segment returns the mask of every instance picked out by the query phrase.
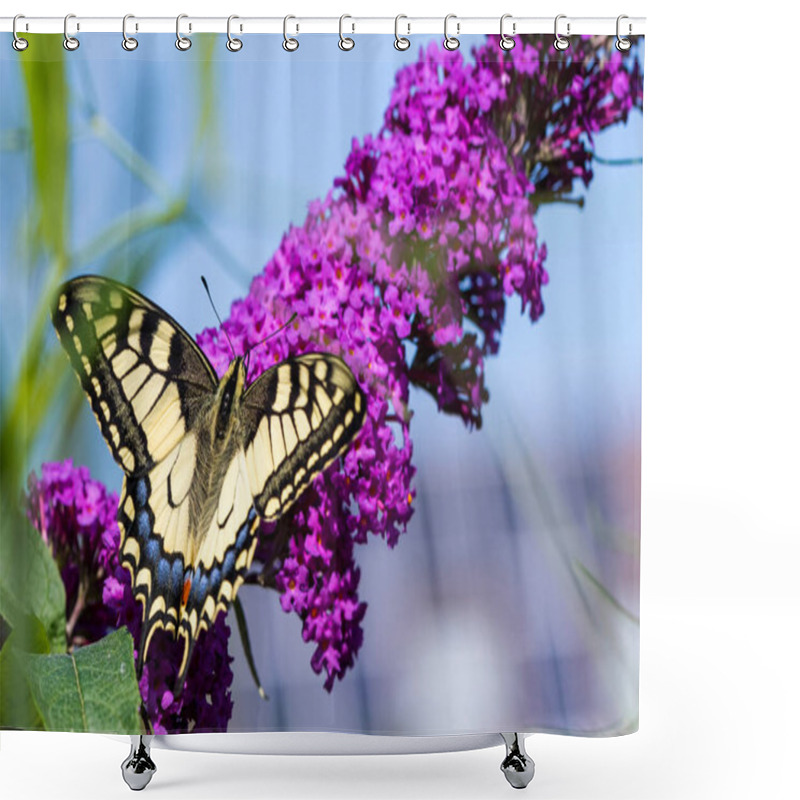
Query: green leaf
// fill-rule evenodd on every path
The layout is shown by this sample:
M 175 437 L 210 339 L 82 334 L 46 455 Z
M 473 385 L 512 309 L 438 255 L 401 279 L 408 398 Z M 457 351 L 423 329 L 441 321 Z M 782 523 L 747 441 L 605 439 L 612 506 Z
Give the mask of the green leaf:
M 0 522 L 0 613 L 17 634 L 19 643 L 37 635 L 24 631 L 32 617 L 44 627 L 50 646 L 48 651 L 64 653 L 66 649 L 65 591 L 58 568 L 47 545 L 16 505 L 6 501 L 3 506 Z
M 69 129 L 67 108 L 68 94 L 61 37 L 52 35 L 30 35 L 30 47 L 19 55 L 26 86 L 30 116 L 34 176 L 39 206 L 39 234 L 57 260 L 62 261 L 66 253 L 66 233 L 67 229 L 65 200 L 67 176 Z
M 139 713 L 141 701 L 133 657 L 133 641 L 127 629 L 119 629 L 96 643 L 79 648 L 71 654 L 21 656 L 25 661 L 31 693 L 47 730 L 114 733 L 119 734 L 140 734 L 142 729 Z
M 27 730 L 44 728 L 44 724 L 37 710 L 28 685 L 24 659 L 19 656 L 23 653 L 49 653 L 50 646 L 44 626 L 34 617 L 30 617 L 24 626 L 20 626 L 10 634 L 0 651 L 0 727 L 22 729 Z

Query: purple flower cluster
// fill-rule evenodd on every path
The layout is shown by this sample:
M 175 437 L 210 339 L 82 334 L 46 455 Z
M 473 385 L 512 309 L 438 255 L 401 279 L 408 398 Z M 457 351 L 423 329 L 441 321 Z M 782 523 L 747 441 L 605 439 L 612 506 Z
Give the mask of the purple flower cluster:
M 112 575 L 118 562 L 119 531 L 116 519 L 118 500 L 116 494 L 108 493 L 101 483 L 91 480 L 88 469 L 84 466 L 76 467 L 69 458 L 63 462 L 42 464 L 40 480 L 32 473 L 28 478 L 27 516 L 48 545 L 60 570 L 66 593 L 67 641 L 69 647 L 94 642 L 116 625 L 116 612 L 108 607 L 103 596 L 103 583 L 107 576 Z
M 69 649 L 96 641 L 115 628 L 126 626 L 133 636 L 135 658 L 138 654 L 141 626 L 141 604 L 134 600 L 129 573 L 119 563 L 118 552 L 120 535 L 117 520 L 118 497 L 99 482 L 92 480 L 85 466 L 77 467 L 68 459 L 63 462 L 42 464 L 41 478 L 29 475 L 26 511 L 28 517 L 50 548 L 59 567 L 67 594 L 67 640 Z M 154 635 L 139 684 L 142 700 L 155 733 L 194 731 L 225 731 L 232 712 L 230 689 L 232 678 L 228 649 L 229 629 L 222 614 L 211 630 L 200 635 L 182 694 L 176 699 L 172 692 L 182 652 L 182 644 L 161 631 Z
M 324 199 L 311 203 L 304 225 L 290 229 L 245 298 L 235 303 L 223 328 L 238 354 L 252 350 L 250 380 L 288 356 L 321 349 L 343 356 L 369 397 L 365 426 L 345 455 L 312 485 L 285 520 L 264 527 L 257 557 L 264 567 L 253 579 L 280 592 L 282 609 L 300 615 L 303 639 L 317 645 L 310 662 L 329 690 L 353 663 L 363 638 L 360 624 L 367 606 L 358 597 L 359 574 L 352 548 L 377 534 L 394 547 L 412 515 L 414 497 L 409 387 L 413 384 L 431 394 L 441 411 L 459 416 L 468 426 L 480 427 L 482 405 L 489 399 L 484 380 L 484 359 L 497 352 L 508 296 L 517 295 L 532 322 L 542 314 L 546 248 L 539 243 L 533 215 L 538 204 L 570 190 L 574 179 L 590 182 L 591 133 L 623 119 L 640 96 L 636 59 L 613 56 L 609 40 L 579 40 L 568 56 L 545 54 L 545 37 L 522 39 L 510 54 L 504 54 L 493 37 L 475 55 L 473 64 L 433 43 L 416 62 L 399 71 L 381 132 L 353 142 L 343 175 Z M 220 374 L 227 368 L 231 353 L 221 330 L 207 329 L 197 339 Z M 295 312 L 296 319 L 265 342 Z
M 490 37 L 486 44 L 475 52 L 476 68 L 483 73 L 485 82 L 497 81 L 505 88 L 490 112 L 494 127 L 519 160 L 534 186 L 537 204 L 569 196 L 577 180 L 588 186 L 593 176 L 592 163 L 594 143 L 593 135 L 612 125 L 626 122 L 632 108 L 643 108 L 643 80 L 636 39 L 632 50 L 624 54 L 613 48 L 614 37 L 594 36 L 572 37 L 567 51 L 556 52 L 549 37 L 517 36 L 517 45 L 509 52 L 499 48 L 499 37 Z

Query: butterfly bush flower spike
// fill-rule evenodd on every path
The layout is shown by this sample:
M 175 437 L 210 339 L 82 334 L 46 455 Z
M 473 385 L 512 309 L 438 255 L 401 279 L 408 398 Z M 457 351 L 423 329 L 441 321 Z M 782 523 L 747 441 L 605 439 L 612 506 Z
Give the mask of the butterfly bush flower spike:
M 285 525 L 264 525 L 257 558 L 265 565 L 259 581 L 279 591 L 283 610 L 301 617 L 303 639 L 315 644 L 311 667 L 324 675 L 327 691 L 352 665 L 363 640 L 361 625 L 367 605 L 359 599 L 354 547 L 377 535 L 393 547 L 405 531 L 414 509 L 410 392 L 412 385 L 430 394 L 440 411 L 458 416 L 469 427 L 480 427 L 489 393 L 485 384 L 485 358 L 498 352 L 508 299 L 515 296 L 532 322 L 543 314 L 542 287 L 547 283 L 546 252 L 533 219 L 537 204 L 568 194 L 576 181 L 590 183 L 592 134 L 623 119 L 642 96 L 635 58 L 617 59 L 608 39 L 580 39 L 567 57 L 551 55 L 542 37 L 532 37 L 505 55 L 492 36 L 470 61 L 433 43 L 414 64 L 399 70 L 380 132 L 353 141 L 343 174 L 324 198 L 312 202 L 304 224 L 291 227 L 244 299 L 235 302 L 223 327 L 239 353 L 255 346 L 296 312 L 294 322 L 252 351 L 251 379 L 287 356 L 322 349 L 342 356 L 368 396 L 367 420 L 346 455 L 321 475 L 291 511 Z M 231 355 L 220 330 L 206 329 L 197 339 L 220 374 L 226 369 Z

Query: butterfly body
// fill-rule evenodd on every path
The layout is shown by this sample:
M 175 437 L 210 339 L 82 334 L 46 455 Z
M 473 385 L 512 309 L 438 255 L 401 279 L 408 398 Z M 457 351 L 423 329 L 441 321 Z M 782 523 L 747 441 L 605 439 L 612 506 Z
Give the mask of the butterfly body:
M 130 571 L 134 593 L 142 604 L 143 618 L 140 664 L 145 661 L 153 633 L 161 627 L 184 639 L 184 652 L 175 689 L 180 691 L 197 637 L 233 601 L 254 556 L 258 523 L 280 518 L 320 471 L 347 448 L 360 429 L 366 409 L 364 397 L 348 367 L 336 355 L 309 353 L 282 361 L 248 385 L 244 358 L 235 357 L 221 379 L 189 335 L 165 312 L 129 287 L 104 278 L 88 275 L 65 283 L 57 292 L 51 311 L 55 328 L 86 393 L 105 441 L 124 474 L 119 506 L 120 562 Z

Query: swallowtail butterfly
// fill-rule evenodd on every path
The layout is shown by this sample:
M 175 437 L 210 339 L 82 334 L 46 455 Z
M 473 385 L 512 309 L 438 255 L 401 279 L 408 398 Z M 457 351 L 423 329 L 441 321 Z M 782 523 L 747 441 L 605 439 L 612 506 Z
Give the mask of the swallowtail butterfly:
M 137 292 L 117 282 L 94 275 L 72 279 L 57 290 L 51 311 L 54 326 L 84 389 L 108 447 L 124 473 L 118 515 L 121 534 L 120 561 L 131 573 L 134 593 L 144 608 L 139 658 L 143 665 L 154 632 L 160 627 L 185 640 L 175 693 L 181 691 L 197 637 L 234 599 L 253 560 L 259 520 L 272 521 L 282 516 L 313 479 L 349 446 L 363 423 L 367 402 L 350 369 L 335 355 L 311 352 L 280 362 L 246 386 L 246 360 L 237 356 L 220 379 L 197 344 L 171 316 Z

